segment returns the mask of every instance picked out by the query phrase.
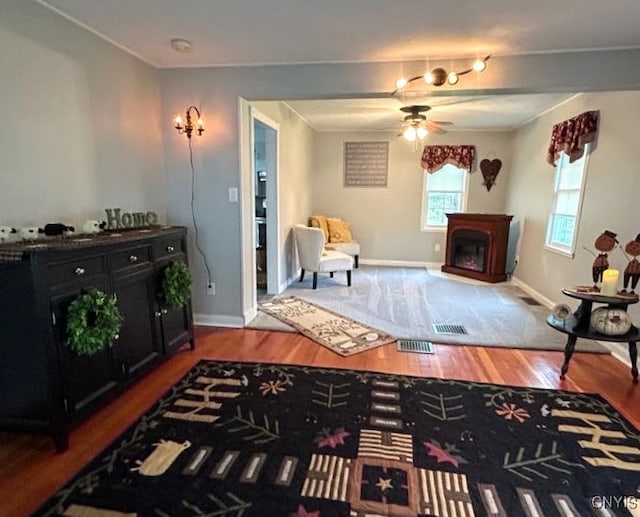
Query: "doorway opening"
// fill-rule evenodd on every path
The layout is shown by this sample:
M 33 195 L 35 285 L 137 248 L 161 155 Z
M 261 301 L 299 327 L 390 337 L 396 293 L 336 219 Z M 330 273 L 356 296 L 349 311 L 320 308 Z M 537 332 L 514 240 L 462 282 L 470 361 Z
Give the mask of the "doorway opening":
M 253 230 L 254 234 L 256 294 L 257 300 L 267 295 L 277 294 L 279 285 L 278 276 L 278 232 L 277 209 L 277 173 L 278 129 L 277 125 L 252 108 L 252 155 L 253 159 L 252 168 L 253 194 Z

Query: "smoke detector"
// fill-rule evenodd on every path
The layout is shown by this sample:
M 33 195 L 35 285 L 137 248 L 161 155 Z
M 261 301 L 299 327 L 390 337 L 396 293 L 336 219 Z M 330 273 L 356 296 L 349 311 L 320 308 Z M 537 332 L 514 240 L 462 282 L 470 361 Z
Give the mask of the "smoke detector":
M 172 48 L 178 52 L 185 53 L 192 51 L 192 43 L 186 39 L 178 38 L 171 39 L 171 44 Z

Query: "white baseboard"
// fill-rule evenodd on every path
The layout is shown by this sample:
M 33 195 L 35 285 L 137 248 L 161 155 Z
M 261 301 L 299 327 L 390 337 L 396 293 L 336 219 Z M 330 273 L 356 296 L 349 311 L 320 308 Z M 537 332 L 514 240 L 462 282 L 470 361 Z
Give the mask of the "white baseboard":
M 546 307 L 552 309 L 556 304 L 556 303 L 528 285 L 517 277 L 512 277 L 510 282 L 519 287 L 537 301 Z
M 610 351 L 616 359 L 630 367 L 631 365 L 627 350 L 624 343 L 609 342 L 603 341 L 595 341 Z M 516 277 L 512 277 L 511 282 L 520 288 L 539 302 L 548 308 L 551 309 L 557 304 Z
M 287 279 L 280 285 L 279 294 L 283 292 L 287 288 L 297 279 L 299 278 L 301 273 L 301 269 L 299 268 L 298 268 L 294 275 Z
M 244 327 L 244 318 L 239 316 L 217 315 L 194 313 L 194 324 L 204 326 L 239 328 Z
M 610 350 L 613 356 L 621 362 L 625 364 L 629 367 L 631 367 L 631 363 L 628 350 L 628 343 L 609 342 L 605 342 L 597 341 L 601 344 Z
M 414 261 L 388 260 L 381 259 L 360 259 L 358 264 L 367 265 L 379 266 L 402 267 L 427 268 L 440 268 L 441 263 Z
M 257 308 L 258 307 L 254 306 L 245 311 L 243 319 L 243 326 L 245 326 L 257 316 Z

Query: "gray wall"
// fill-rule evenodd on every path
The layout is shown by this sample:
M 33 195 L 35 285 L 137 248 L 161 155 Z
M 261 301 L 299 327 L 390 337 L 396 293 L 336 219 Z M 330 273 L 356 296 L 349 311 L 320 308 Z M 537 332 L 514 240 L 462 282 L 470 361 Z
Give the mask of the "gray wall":
M 591 267 L 594 257 L 582 247 L 592 250 L 595 239 L 605 228 L 616 232 L 623 246 L 640 232 L 640 175 L 637 170 L 640 159 L 637 126 L 640 115 L 640 91 L 627 92 L 584 93 L 516 131 L 513 150 L 513 170 L 508 190 L 507 210 L 526 218 L 519 263 L 515 276 L 555 302 L 571 302 L 559 291 L 564 285 L 591 285 Z M 552 125 L 588 110 L 600 110 L 600 124 L 597 146 L 589 158 L 584 201 L 578 234 L 575 258 L 568 258 L 544 249 L 547 218 L 552 204 L 554 168 L 544 162 Z M 609 253 L 610 265 L 623 271 L 627 260 L 619 249 Z M 633 312 L 640 314 L 635 306 Z
M 415 262 L 444 262 L 446 231 L 420 231 L 424 175 L 420 163 L 420 148 L 413 153 L 412 144 L 392 133 L 366 132 L 345 133 L 337 132 L 317 132 L 314 142 L 313 212 L 344 219 L 351 224 L 354 237 L 361 244 L 361 259 Z M 506 188 L 510 169 L 511 134 L 506 132 L 474 132 L 452 131 L 445 135 L 429 135 L 427 142 L 433 145 L 449 145 L 472 144 L 476 146 L 478 161 L 486 157 L 501 158 L 503 165 L 496 183 L 489 193 L 482 184 L 483 179 L 479 168 L 469 178 L 468 212 L 504 213 Z M 389 141 L 389 167 L 387 188 L 343 187 L 343 150 L 345 141 Z M 439 251 L 434 250 L 439 244 Z
M 15 0 L 0 0 L 0 189 L 0 224 L 24 226 L 60 221 L 81 225 L 86 218 L 104 218 L 104 208 L 118 206 L 128 211 L 153 210 L 164 220 L 164 184 L 160 124 L 161 103 L 157 71 L 35 2 Z
M 265 101 L 250 104 L 279 125 L 279 180 L 278 187 L 279 207 L 280 277 L 283 283 L 291 281 L 297 274 L 298 265 L 292 228 L 297 223 L 305 222 L 312 205 L 312 172 L 315 166 L 312 157 L 314 132 L 306 122 L 302 119 L 283 102 Z
M 211 264 L 217 291 L 216 297 L 205 297 L 206 284 L 203 264 L 191 248 L 195 311 L 209 315 L 238 317 L 243 315 L 242 203 L 229 203 L 226 189 L 245 185 L 241 171 L 241 130 L 238 98 L 270 100 L 351 96 L 387 96 L 399 74 L 421 73 L 423 63 L 375 63 L 273 66 L 259 67 L 155 70 L 36 3 L 22 0 L 0 0 L 0 121 L 0 221 L 20 225 L 57 219 L 78 222 L 88 216 L 101 216 L 103 207 L 118 205 L 125 209 L 153 209 L 162 213 L 165 200 L 167 222 L 192 227 L 190 205 L 190 172 L 186 139 L 172 128 L 172 117 L 193 103 L 202 108 L 207 130 L 202 137 L 193 139 L 196 174 L 196 210 L 201 229 L 201 244 Z M 546 91 L 589 91 L 640 88 L 640 50 L 495 57 L 486 72 L 452 88 L 438 88 L 436 95 L 460 95 L 480 91 L 491 93 Z M 158 76 L 162 97 L 158 107 Z
M 199 313 L 220 316 L 242 317 L 247 307 L 247 300 L 243 299 L 243 276 L 242 205 L 228 202 L 227 188 L 245 185 L 241 172 L 241 121 L 246 117 L 238 115 L 238 99 L 261 100 L 328 98 L 342 96 L 387 96 L 400 73 L 411 75 L 411 63 L 362 63 L 354 64 L 294 65 L 239 68 L 175 69 L 160 71 L 163 100 L 163 144 L 167 182 L 167 217 L 170 222 L 191 226 L 186 182 L 189 172 L 183 136 L 179 138 L 171 124 L 171 116 L 192 103 L 202 107 L 208 131 L 197 140 L 196 159 L 200 174 L 198 195 L 200 215 L 203 223 L 202 243 L 213 265 L 217 294 L 214 298 L 204 296 L 206 281 L 201 262 L 193 260 L 195 310 Z M 617 88 L 640 88 L 640 50 L 595 52 L 502 57 L 493 58 L 486 72 L 455 87 L 438 89 L 435 95 L 463 95 L 470 92 L 463 88 L 494 93 L 599 90 Z M 416 72 L 424 64 L 416 63 Z

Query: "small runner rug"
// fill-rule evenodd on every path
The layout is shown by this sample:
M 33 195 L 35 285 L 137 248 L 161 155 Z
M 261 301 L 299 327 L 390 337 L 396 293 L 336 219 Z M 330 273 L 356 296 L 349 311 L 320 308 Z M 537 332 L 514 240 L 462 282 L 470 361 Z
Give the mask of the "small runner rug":
M 135 423 L 38 510 L 35 515 L 96 516 L 228 516 L 261 517 L 438 516 L 443 517 L 500 516 L 637 516 L 640 457 L 640 433 L 599 395 L 337 369 L 267 364 L 229 363 L 202 361 Z
M 290 297 L 276 298 L 260 303 L 259 309 L 264 312 L 293 327 L 304 335 L 342 356 L 348 356 L 374 348 L 395 341 L 395 337 L 324 308 L 290 295 Z

